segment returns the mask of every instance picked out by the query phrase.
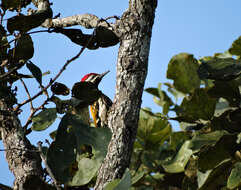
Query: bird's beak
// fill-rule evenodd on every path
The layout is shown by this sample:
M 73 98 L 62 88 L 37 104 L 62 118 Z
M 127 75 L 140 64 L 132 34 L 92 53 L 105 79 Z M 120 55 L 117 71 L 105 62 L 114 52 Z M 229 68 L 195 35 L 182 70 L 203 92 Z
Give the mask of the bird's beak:
M 102 79 L 105 75 L 109 73 L 110 71 L 109 70 L 99 75 L 100 79 Z

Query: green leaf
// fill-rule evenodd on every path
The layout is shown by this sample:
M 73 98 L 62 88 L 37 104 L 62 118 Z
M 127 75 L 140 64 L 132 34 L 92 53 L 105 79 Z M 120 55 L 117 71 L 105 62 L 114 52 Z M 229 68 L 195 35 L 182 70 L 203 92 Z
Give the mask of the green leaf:
M 158 88 L 149 88 L 145 89 L 145 91 L 153 95 L 154 96 L 153 99 L 156 104 L 162 106 L 163 108 L 163 114 L 167 114 L 169 110 L 169 107 L 173 105 L 173 103 L 171 99 L 166 93 L 165 91 L 161 90 L 161 83 L 159 83 L 158 86 Z
M 233 55 L 241 56 L 241 35 L 239 38 L 232 43 L 232 45 L 228 51 Z
M 202 64 L 200 66 L 198 69 L 198 72 L 200 79 L 210 79 L 222 81 L 226 81 L 234 79 L 241 75 L 241 62 L 232 58 L 224 58 L 212 57 L 208 57 L 210 58 L 202 59 L 200 60 Z
M 25 7 L 32 2 L 30 1 L 32 0 L 2 0 L 1 8 L 2 6 L 3 10 L 7 10 L 7 9 L 11 11 L 18 10 L 21 8 Z
M 31 15 L 26 16 L 22 14 L 20 14 L 16 16 L 14 16 L 8 19 L 7 24 L 7 28 L 10 34 L 11 32 L 11 34 L 15 31 L 19 31 L 23 33 L 27 32 L 28 31 L 41 25 L 46 19 L 51 18 L 52 18 L 52 11 L 50 8 L 46 8 L 48 9 L 39 10 Z
M 178 132 L 173 132 L 170 137 L 170 148 L 175 151 L 178 150 L 185 141 L 190 139 L 191 137 L 191 133 L 187 131 L 180 131 Z
M 130 189 L 131 185 L 131 175 L 128 168 L 127 168 L 122 178 L 123 179 L 117 179 L 111 182 L 105 186 L 104 190 L 126 190 Z
M 57 113 L 55 108 L 47 108 L 49 109 L 45 109 L 39 113 L 35 116 L 33 117 L 32 122 L 33 120 L 32 130 L 37 131 L 41 131 L 46 129 L 50 126 L 51 126 L 53 122 L 54 122 L 57 117 L 57 116 L 56 112 Z
M 197 120 L 203 119 L 204 120 L 209 120 L 213 117 L 215 109 L 216 103 L 216 99 L 209 96 L 208 97 L 207 90 L 205 89 L 195 89 L 194 93 L 190 96 L 189 97 L 185 97 L 182 102 L 180 107 L 181 109 L 181 111 L 178 116 L 183 118 L 182 122 L 183 121 L 190 122 L 194 122 Z
M 241 187 L 241 162 L 239 162 L 235 164 L 234 167 L 231 172 L 230 176 L 228 177 L 227 186 L 230 189 L 234 189 L 239 187 L 240 185 Z
M 16 42 L 16 48 L 9 50 L 9 55 L 15 60 L 24 60 L 24 61 L 28 60 L 32 58 L 34 53 L 34 48 L 32 39 L 30 35 L 26 34 L 23 34 Z
M 167 76 L 168 79 L 173 79 L 174 81 L 174 85 L 177 90 L 182 92 L 185 93 L 189 93 L 193 91 L 194 89 L 199 88 L 200 84 L 200 80 L 197 73 L 198 66 L 198 62 L 197 61 L 193 56 L 193 55 L 185 53 L 182 53 L 175 56 L 173 56 L 168 65 Z
M 77 142 L 77 148 L 79 149 L 81 146 L 86 145 L 90 145 L 93 149 L 92 151 L 93 155 L 92 159 L 88 158 L 84 158 L 79 155 L 77 158 L 78 166 L 78 170 L 75 174 L 73 178 L 68 184 L 72 186 L 78 186 L 86 184 L 95 176 L 105 156 L 106 156 L 107 150 L 108 145 L 111 138 L 111 133 L 109 129 L 110 128 L 96 128 L 87 126 L 83 124 L 81 120 L 76 116 L 72 115 L 68 118 L 69 120 L 69 125 L 71 125 L 75 134 Z
M 119 39 L 114 32 L 105 27 L 101 26 L 98 26 L 96 29 L 96 34 L 97 46 L 100 47 L 108 47 L 116 45 L 118 42 L 119 44 Z
M 215 145 L 211 145 L 203 147 L 199 152 L 198 167 L 201 172 L 205 172 L 214 168 L 220 164 L 222 162 L 227 159 L 231 159 L 235 152 L 236 151 L 238 150 L 238 147 L 236 143 L 237 136 L 236 134 L 234 135 L 227 134 L 227 135 L 222 136 L 216 143 Z
M 132 181 L 132 185 L 136 184 L 137 183 L 145 176 L 146 172 L 147 171 L 140 171 L 142 172 L 138 172 L 134 177 L 133 175 Z
M 193 152 L 189 147 L 191 142 L 189 140 L 184 143 L 179 151 L 175 157 L 175 158 L 170 161 L 166 163 L 162 164 L 162 166 L 166 172 L 171 173 L 176 173 L 183 172 L 187 163 Z
M 72 179 L 73 174 L 73 170 L 76 166 L 76 145 L 77 147 L 75 135 L 71 129 L 70 131 L 69 116 L 66 114 L 62 119 L 58 127 L 56 136 L 55 137 L 55 141 L 52 142 L 48 150 L 47 155 L 47 162 L 57 181 L 61 183 L 61 184 L 66 183 Z
M 225 160 L 212 170 L 208 170 L 207 172 L 203 173 L 199 171 L 197 172 L 198 184 L 199 190 L 214 190 L 219 189 L 220 186 L 225 186 L 226 184 L 226 177 L 229 172 L 229 168 L 230 168 L 232 163 L 230 159 L 226 159 L 228 160 Z
M 137 133 L 137 138 L 144 142 L 145 144 L 145 148 L 150 149 L 151 149 L 154 147 L 158 147 L 168 138 L 171 133 L 172 130 L 170 125 L 168 121 L 160 116 L 161 115 L 153 114 L 152 112 L 142 109 L 141 108 L 140 114 L 139 125 Z
M 235 106 L 238 107 L 241 100 L 241 94 L 240 96 L 239 86 L 238 82 L 234 81 L 215 81 L 214 84 L 214 86 L 208 90 L 208 95 L 215 98 L 221 98 L 219 97 L 225 98 L 229 102 L 231 106 Z
M 27 63 L 26 65 L 29 70 L 40 85 L 42 85 L 42 72 L 39 67 L 34 64 L 31 62 L 27 62 Z

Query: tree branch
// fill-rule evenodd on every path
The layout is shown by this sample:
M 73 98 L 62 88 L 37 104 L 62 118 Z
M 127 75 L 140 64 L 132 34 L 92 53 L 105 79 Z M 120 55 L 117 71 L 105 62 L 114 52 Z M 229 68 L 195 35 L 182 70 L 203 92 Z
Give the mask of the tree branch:
M 152 30 L 152 26 L 154 21 L 155 11 L 157 4 L 157 0 L 129 0 L 129 8 L 122 16 L 118 27 L 122 35 L 120 39 L 120 45 L 117 64 L 116 90 L 113 105 L 108 116 L 108 125 L 112 130 L 113 134 L 109 145 L 107 154 L 100 169 L 99 170 L 95 187 L 96 190 L 102 190 L 107 183 L 117 178 L 121 178 L 126 168 L 129 166 L 134 143 L 137 131 L 142 95 L 147 72 L 148 60 Z

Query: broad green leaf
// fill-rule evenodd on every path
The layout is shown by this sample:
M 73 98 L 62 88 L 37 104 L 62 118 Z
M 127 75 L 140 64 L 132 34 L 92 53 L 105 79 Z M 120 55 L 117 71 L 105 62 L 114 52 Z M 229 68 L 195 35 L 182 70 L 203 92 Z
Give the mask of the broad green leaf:
M 173 132 L 170 137 L 170 148 L 175 151 L 178 150 L 185 141 L 190 139 L 191 137 L 191 132 L 185 131 L 180 131 L 178 132 Z
M 241 100 L 241 97 L 239 89 L 239 84 L 235 81 L 215 81 L 214 84 L 214 86 L 208 90 L 208 95 L 215 98 L 220 98 L 220 97 L 224 98 L 229 101 L 230 106 L 234 106 L 238 107 Z
M 222 58 L 214 57 L 210 57 L 207 59 L 202 59 L 200 60 L 202 64 L 200 66 L 198 69 L 198 72 L 200 79 L 210 79 L 222 81 L 228 81 L 237 78 L 241 73 L 241 62 L 232 58 Z
M 10 34 L 11 32 L 11 34 L 15 31 L 19 31 L 23 33 L 28 31 L 41 25 L 46 19 L 51 18 L 52 18 L 52 10 L 50 8 L 43 10 L 39 10 L 31 15 L 27 15 L 20 14 L 16 16 L 14 16 L 8 19 L 7 24 L 7 28 Z
M 162 164 L 162 166 L 166 172 L 171 173 L 176 173 L 183 172 L 187 163 L 193 152 L 189 147 L 191 142 L 191 141 L 187 140 L 189 141 L 185 141 L 181 148 L 178 152 L 174 159 L 167 163 Z
M 228 135 L 230 134 L 222 136 L 218 141 L 217 141 L 215 145 L 211 145 L 203 147 L 199 152 L 198 167 L 201 172 L 205 172 L 214 168 L 220 164 L 222 162 L 227 159 L 231 159 L 235 152 L 236 151 L 238 150 L 238 147 L 236 143 L 237 135 Z
M 131 175 L 129 169 L 127 168 L 122 178 L 123 179 L 117 179 L 111 182 L 105 186 L 104 190 L 127 190 L 131 188 Z
M 212 132 L 205 134 L 196 134 L 191 140 L 190 145 L 189 143 L 189 148 L 195 153 L 199 151 L 203 146 L 212 145 L 213 145 L 223 136 L 227 134 L 228 134 L 228 132 L 224 130 L 220 130 Z
M 55 108 L 48 108 L 46 109 L 45 109 L 39 113 L 35 116 L 34 116 L 32 120 L 33 124 L 32 126 L 32 130 L 37 131 L 41 131 L 46 129 L 50 126 L 51 126 L 53 122 L 54 122 L 57 117 L 57 113 Z
M 7 9 L 11 11 L 18 10 L 19 10 L 24 7 L 25 7 L 32 2 L 30 1 L 32 0 L 2 0 L 2 2 L 1 6 L 4 10 L 8 10 Z
M 198 76 L 197 71 L 199 66 L 197 61 L 193 56 L 193 55 L 185 53 L 182 53 L 177 55 L 173 56 L 168 65 L 167 76 L 168 79 L 173 79 L 174 81 L 174 85 L 177 90 L 182 92 L 186 94 L 192 92 L 194 89 L 199 88 L 200 84 L 200 80 Z
M 24 61 L 28 60 L 32 58 L 34 53 L 34 49 L 33 42 L 31 36 L 27 34 L 23 34 L 16 42 L 16 48 L 14 48 L 9 51 L 9 55 L 11 55 L 12 56 L 14 60 L 24 60 Z
M 31 62 L 27 62 L 27 63 L 26 65 L 29 70 L 40 85 L 42 85 L 42 72 L 40 68 Z
M 215 110 L 214 116 L 217 117 L 218 117 L 224 113 L 226 111 L 232 108 L 230 107 L 228 102 L 224 99 L 223 98 L 219 98 L 219 99 L 216 105 Z
M 241 162 L 239 162 L 235 164 L 234 167 L 231 172 L 230 176 L 228 177 L 227 186 L 230 189 L 234 189 L 239 187 L 240 185 L 241 187 Z
M 169 136 L 171 132 L 171 127 L 168 121 L 164 118 L 147 110 L 141 109 L 140 114 L 139 125 L 137 133 L 137 138 L 144 142 L 145 144 L 145 148 L 150 149 L 154 147 L 159 147 Z
M 137 183 L 145 176 L 146 172 L 147 171 L 140 171 L 142 172 L 138 172 L 135 176 L 132 177 L 132 184 L 133 186 L 136 182 Z
M 68 115 L 65 115 L 62 119 L 58 127 L 56 136 L 55 137 L 55 141 L 52 142 L 48 150 L 47 155 L 47 162 L 49 166 L 57 181 L 61 183 L 62 184 L 66 183 L 70 180 L 71 180 L 74 173 L 76 169 L 75 169 L 77 164 L 76 159 L 76 139 L 74 133 L 68 128 L 70 128 Z
M 226 159 L 228 160 L 225 160 L 212 170 L 209 170 L 204 173 L 198 171 L 197 176 L 198 180 L 198 184 L 199 190 L 212 190 L 217 189 L 221 186 L 225 186 L 226 184 L 226 177 L 229 172 L 229 168 L 230 168 L 232 163 L 230 159 Z
M 69 125 L 71 125 L 75 134 L 77 142 L 77 150 L 81 148 L 84 145 L 90 145 L 92 148 L 93 157 L 91 159 L 89 158 L 84 158 L 80 155 L 78 155 L 77 159 L 78 165 L 78 169 L 73 177 L 73 178 L 68 184 L 72 186 L 78 186 L 86 184 L 95 176 L 107 152 L 107 148 L 110 140 L 111 138 L 111 133 L 109 129 L 107 128 L 96 128 L 87 126 L 83 124 L 81 120 L 76 116 L 72 115 L 68 117 L 69 121 Z
M 215 109 L 216 103 L 216 99 L 209 96 L 206 89 L 195 89 L 194 93 L 191 96 L 187 97 L 184 98 L 180 106 L 181 110 L 180 114 L 178 116 L 183 118 L 183 121 L 190 122 L 194 122 L 197 120 L 203 119 L 204 120 L 209 120 L 213 117 Z
M 241 56 L 241 35 L 239 38 L 232 43 L 232 45 L 228 51 L 233 55 Z

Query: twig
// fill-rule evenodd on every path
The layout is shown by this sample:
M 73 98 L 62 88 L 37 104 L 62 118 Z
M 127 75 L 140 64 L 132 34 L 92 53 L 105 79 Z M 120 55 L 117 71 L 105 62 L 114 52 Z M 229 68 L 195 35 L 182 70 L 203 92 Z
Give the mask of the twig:
M 51 86 L 58 78 L 63 72 L 69 64 L 78 58 L 89 44 L 92 41 L 95 31 L 94 31 L 91 37 L 86 45 L 82 47 L 80 51 L 79 51 L 77 55 L 76 55 L 69 60 L 66 61 L 66 62 L 60 70 L 58 74 L 51 80 L 50 80 L 49 84 L 40 91 L 35 95 L 31 98 L 29 98 L 29 99 L 22 102 L 23 103 L 18 104 L 18 106 L 13 109 L 17 112 L 20 108 L 21 107 L 26 104 L 33 100 L 39 96 Z
M 31 99 L 31 97 L 28 89 L 25 83 L 21 77 L 20 80 L 23 85 L 29 99 Z M 34 110 L 33 103 L 34 102 L 30 101 L 30 104 L 31 112 L 35 111 Z
M 38 148 L 40 155 L 41 158 L 44 164 L 49 175 L 52 179 L 55 186 L 57 190 L 61 190 L 61 188 L 59 187 L 56 179 L 47 163 L 47 161 L 44 154 L 43 153 L 42 147 L 42 143 L 40 140 L 38 143 Z
M 12 69 L 6 73 L 5 73 L 1 75 L 0 76 L 0 80 L 4 79 L 5 78 L 11 74 L 16 71 L 20 68 L 26 63 L 24 62 L 22 63 L 20 63 Z
M 27 131 L 27 129 L 28 125 L 32 123 L 32 118 L 36 112 L 40 110 L 41 109 L 43 109 L 46 104 L 47 104 L 50 99 L 51 98 L 47 98 L 39 107 L 35 108 L 31 111 L 31 113 L 28 118 L 26 123 L 23 127 L 26 135 L 27 134 L 28 134 L 32 132 L 32 130 L 31 129 Z

